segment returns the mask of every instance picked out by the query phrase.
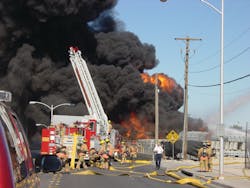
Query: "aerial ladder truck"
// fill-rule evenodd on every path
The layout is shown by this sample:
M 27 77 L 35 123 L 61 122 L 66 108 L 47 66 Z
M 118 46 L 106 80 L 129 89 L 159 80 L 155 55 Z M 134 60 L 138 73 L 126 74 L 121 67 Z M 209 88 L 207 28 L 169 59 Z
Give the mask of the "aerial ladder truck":
M 76 47 L 69 47 L 69 58 L 71 63 L 86 105 L 89 114 L 82 116 L 54 115 L 50 126 L 42 129 L 41 155 L 45 156 L 52 155 L 57 155 L 57 150 L 61 148 L 62 146 L 66 146 L 69 158 L 71 162 L 70 166 L 73 168 L 75 167 L 75 162 L 78 158 L 76 152 L 78 145 L 83 143 L 83 141 L 87 142 L 88 149 L 93 148 L 99 149 L 99 141 L 105 139 L 109 139 L 111 143 L 115 146 L 117 143 L 119 138 L 119 134 L 117 130 L 112 129 L 112 126 L 105 113 L 99 97 L 95 87 L 90 73 L 86 62 L 81 55 L 81 51 Z M 88 155 L 85 160 L 89 160 Z M 43 159 L 47 159 L 44 156 Z
M 71 63 L 76 77 L 86 104 L 89 115 L 94 116 L 96 119 L 96 135 L 99 135 L 101 140 L 102 139 L 109 138 L 114 145 L 115 141 L 115 140 L 112 139 L 112 135 L 110 138 L 111 125 L 105 112 L 102 105 L 96 89 L 94 85 L 93 81 L 86 62 L 82 57 L 81 55 L 81 51 L 76 47 L 70 47 L 69 50 L 69 54 Z

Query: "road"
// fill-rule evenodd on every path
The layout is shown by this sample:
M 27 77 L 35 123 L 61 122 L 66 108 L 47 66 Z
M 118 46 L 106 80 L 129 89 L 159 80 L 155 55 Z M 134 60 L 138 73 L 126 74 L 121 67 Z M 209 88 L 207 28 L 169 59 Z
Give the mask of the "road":
M 144 188 L 148 187 L 151 188 L 155 187 L 160 188 L 164 188 L 168 187 L 175 188 L 181 187 L 188 188 L 194 187 L 190 185 L 184 185 L 176 184 L 174 179 L 165 175 L 164 170 L 165 169 L 161 169 L 156 172 L 152 164 L 136 164 L 133 169 L 129 164 L 125 164 L 121 165 L 118 163 L 113 163 L 111 170 L 105 170 L 94 167 L 91 167 L 85 170 L 76 171 L 72 170 L 69 174 L 61 172 L 53 173 L 38 173 L 41 180 L 41 188 L 77 188 L 81 187 L 102 188 L 129 188 L 127 187 L 136 188 Z

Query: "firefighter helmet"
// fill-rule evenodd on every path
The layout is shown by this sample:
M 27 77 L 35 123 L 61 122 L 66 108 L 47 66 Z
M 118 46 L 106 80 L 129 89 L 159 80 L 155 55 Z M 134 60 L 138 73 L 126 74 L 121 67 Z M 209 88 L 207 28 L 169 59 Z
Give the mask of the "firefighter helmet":
M 106 142 L 104 140 L 100 140 L 100 145 L 104 144 Z
M 107 138 L 106 137 L 105 142 L 109 142 L 111 141 Z

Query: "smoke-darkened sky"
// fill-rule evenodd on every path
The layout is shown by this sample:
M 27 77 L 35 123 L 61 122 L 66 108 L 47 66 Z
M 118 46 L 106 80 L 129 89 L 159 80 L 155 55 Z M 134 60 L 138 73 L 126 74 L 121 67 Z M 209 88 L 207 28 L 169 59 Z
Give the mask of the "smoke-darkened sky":
M 121 128 L 120 122 L 129 119 L 130 113 L 134 111 L 139 117 L 147 117 L 149 122 L 148 131 L 152 129 L 154 118 L 154 85 L 142 81 L 140 74 L 146 70 L 153 69 L 159 62 L 156 57 L 154 46 L 140 41 L 136 34 L 122 30 L 122 21 L 116 19 L 113 15 L 112 8 L 116 6 L 117 0 L 46 0 L 42 1 L 34 0 L 1 0 L 0 5 L 0 64 L 0 80 L 1 88 L 13 92 L 13 101 L 12 106 L 19 116 L 25 127 L 29 127 L 29 134 L 33 134 L 36 130 L 34 124 L 39 123 L 50 124 L 49 110 L 39 105 L 28 105 L 31 100 L 40 101 L 49 105 L 55 105 L 65 102 L 75 103 L 76 107 L 61 107 L 54 113 L 74 115 L 83 115 L 88 113 L 68 57 L 68 46 L 78 46 L 87 62 L 105 111 L 117 129 Z M 159 110 L 161 115 L 160 122 L 160 129 L 166 132 L 168 128 L 177 124 L 182 128 L 182 114 L 176 111 L 183 105 L 183 89 L 175 82 L 176 86 L 172 92 L 160 92 Z

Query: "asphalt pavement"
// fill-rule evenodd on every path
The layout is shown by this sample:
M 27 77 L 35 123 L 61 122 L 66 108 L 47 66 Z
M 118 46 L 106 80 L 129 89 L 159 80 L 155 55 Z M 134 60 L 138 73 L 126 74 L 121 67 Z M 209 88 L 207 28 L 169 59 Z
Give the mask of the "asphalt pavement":
M 164 169 L 166 174 L 174 177 L 180 181 L 178 182 L 184 184 L 189 183 L 197 187 L 217 187 L 236 188 L 234 187 L 246 188 L 250 186 L 250 169 L 245 169 L 245 159 L 239 158 L 224 158 L 223 165 L 223 174 L 220 174 L 219 163 L 218 159 L 213 159 L 213 168 L 212 172 L 200 172 L 199 161 L 187 160 L 162 160 L 161 169 Z
M 109 177 L 113 177 L 111 179 L 113 184 L 120 188 L 124 187 L 123 180 L 124 182 L 133 180 L 133 187 L 143 187 L 150 184 L 150 187 L 190 187 L 194 186 L 200 188 L 235 188 L 233 187 L 245 188 L 250 186 L 250 169 L 244 169 L 244 159 L 238 158 L 224 158 L 224 165 L 223 174 L 219 175 L 219 163 L 218 159 L 214 159 L 214 163 L 212 172 L 200 172 L 199 161 L 187 160 L 169 160 L 163 159 L 162 161 L 160 170 L 155 170 L 154 161 L 150 160 L 137 160 L 134 166 L 129 162 L 125 164 L 114 163 L 110 170 L 105 170 L 94 167 L 91 167 L 85 170 L 83 169 L 79 171 L 75 170 L 71 170 L 70 174 L 65 174 L 61 171 L 54 174 L 49 173 L 45 174 L 40 172 L 41 183 L 41 187 L 50 187 L 59 188 L 68 187 L 71 183 L 71 187 L 77 187 L 78 183 L 80 182 L 86 185 L 96 185 L 92 187 L 96 187 L 103 182 L 110 181 Z M 86 184 L 91 179 L 85 178 L 92 176 L 94 174 L 93 181 Z M 104 188 L 109 186 L 111 184 L 105 184 Z
M 65 173 L 63 170 L 59 172 L 53 173 L 44 173 L 40 172 L 39 176 L 41 180 L 41 188 L 72 188 L 85 187 L 100 188 L 98 187 L 107 188 L 114 187 L 125 188 L 129 187 L 134 188 L 144 188 L 148 187 L 167 188 L 192 188 L 193 186 L 188 184 L 182 185 L 175 182 L 175 178 L 170 177 L 165 175 L 164 167 L 156 172 L 154 165 L 152 165 L 152 161 L 137 161 L 133 166 L 129 161 L 121 165 L 119 162 L 114 162 L 112 166 L 109 170 L 102 169 L 95 167 L 90 167 L 87 169 L 75 170 L 77 169 L 71 169 L 69 173 Z

